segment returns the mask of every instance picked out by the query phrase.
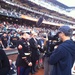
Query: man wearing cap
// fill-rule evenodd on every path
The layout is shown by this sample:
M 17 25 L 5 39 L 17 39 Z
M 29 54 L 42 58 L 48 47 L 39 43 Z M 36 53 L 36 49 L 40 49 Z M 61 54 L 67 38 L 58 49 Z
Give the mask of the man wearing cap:
M 72 33 L 72 29 L 68 26 L 61 26 L 58 30 L 58 35 L 61 40 L 63 43 L 61 44 L 55 49 L 50 57 L 50 61 L 49 62 L 52 66 L 53 64 L 53 69 L 51 73 L 51 75 L 71 75 L 71 69 L 73 65 L 75 58 L 75 44 L 71 39 Z

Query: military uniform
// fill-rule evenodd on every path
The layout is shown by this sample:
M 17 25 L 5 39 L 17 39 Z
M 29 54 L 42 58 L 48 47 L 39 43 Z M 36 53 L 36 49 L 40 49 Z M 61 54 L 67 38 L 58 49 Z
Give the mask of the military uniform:
M 22 47 L 22 49 L 18 49 L 19 54 L 18 55 L 16 62 L 17 70 L 17 75 L 29 75 L 30 71 L 30 67 L 28 65 L 29 62 L 31 62 L 31 56 L 30 49 L 30 45 L 28 41 L 22 38 L 19 42 L 18 40 L 18 45 L 21 45 Z M 22 57 L 26 57 L 26 59 L 22 59 Z

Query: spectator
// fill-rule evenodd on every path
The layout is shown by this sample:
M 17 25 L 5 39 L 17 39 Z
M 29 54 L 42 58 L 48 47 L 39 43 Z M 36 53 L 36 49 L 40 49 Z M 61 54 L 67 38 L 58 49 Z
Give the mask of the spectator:
M 5 49 L 7 47 L 8 37 L 7 38 L 7 33 L 5 31 L 2 37 L 1 36 L 2 43 Z
M 18 38 L 17 33 L 13 33 L 15 34 L 11 37 L 10 41 L 12 42 L 13 46 L 13 48 L 16 48 L 17 46 L 17 41 L 19 40 L 19 36 Z
M 9 61 L 3 49 L 0 49 L 0 75 L 7 75 L 10 69 L 10 66 Z
M 72 34 L 71 28 L 67 26 L 61 26 L 58 30 L 58 34 L 60 39 L 61 39 L 63 43 L 58 46 L 54 51 L 50 57 L 50 64 L 53 65 L 53 69 L 51 73 L 51 75 L 71 75 L 71 69 L 74 63 L 75 57 L 75 44 L 70 38 Z
M 36 34 L 33 30 L 31 33 L 31 37 L 33 37 L 29 40 L 30 44 L 30 48 L 32 53 L 31 58 L 33 66 L 32 64 L 31 74 L 32 73 L 33 75 L 36 71 L 35 66 L 36 66 L 36 62 L 39 58 L 38 47 L 37 38 L 36 40 L 37 32 Z

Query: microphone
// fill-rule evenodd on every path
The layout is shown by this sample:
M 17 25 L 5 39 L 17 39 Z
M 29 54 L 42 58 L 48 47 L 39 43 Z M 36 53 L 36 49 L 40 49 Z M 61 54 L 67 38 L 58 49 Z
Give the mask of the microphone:
M 43 20 L 43 16 L 41 16 L 36 24 L 38 26 L 40 26 L 42 24 Z

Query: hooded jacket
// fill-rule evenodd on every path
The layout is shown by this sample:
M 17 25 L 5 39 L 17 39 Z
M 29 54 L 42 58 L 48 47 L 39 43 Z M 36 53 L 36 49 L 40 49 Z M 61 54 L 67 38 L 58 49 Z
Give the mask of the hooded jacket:
M 52 66 L 53 64 L 53 69 L 51 73 L 51 75 L 71 75 L 71 69 L 73 65 L 75 58 L 75 44 L 72 40 L 68 40 L 59 45 L 57 49 L 56 48 L 50 57 L 50 61 L 49 61 Z

